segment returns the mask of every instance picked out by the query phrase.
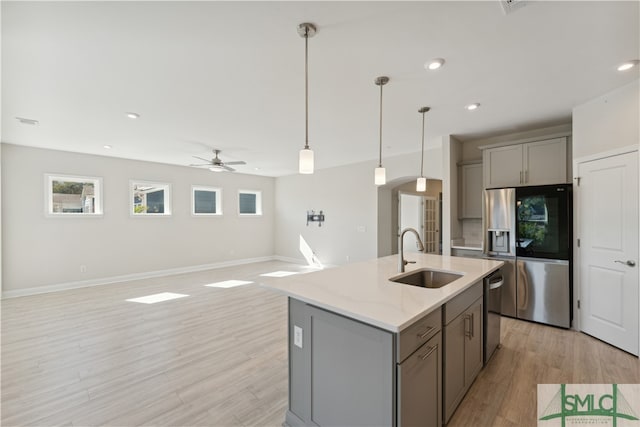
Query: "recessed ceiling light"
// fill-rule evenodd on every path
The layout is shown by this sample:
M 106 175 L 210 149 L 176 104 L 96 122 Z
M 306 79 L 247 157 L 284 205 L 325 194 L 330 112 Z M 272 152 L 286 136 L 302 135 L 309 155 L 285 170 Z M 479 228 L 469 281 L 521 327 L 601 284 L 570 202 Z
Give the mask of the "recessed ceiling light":
M 131 119 L 136 119 L 140 117 L 141 116 L 137 113 L 133 112 L 128 112 L 127 111 L 126 116 Z
M 435 58 L 424 64 L 425 69 L 431 70 L 435 70 L 440 68 L 444 65 L 445 61 L 443 58 Z
M 640 62 L 639 60 L 629 60 L 618 66 L 617 69 L 619 71 L 624 71 L 628 70 L 639 64 Z
M 104 145 L 103 148 L 106 149 L 110 149 L 113 147 L 110 145 Z
M 38 120 L 21 117 L 15 117 L 19 122 L 23 124 L 34 125 L 38 125 L 39 123 L 39 121 Z
M 477 109 L 481 106 L 480 105 L 479 103 L 473 103 L 465 106 L 465 109 L 472 111 Z

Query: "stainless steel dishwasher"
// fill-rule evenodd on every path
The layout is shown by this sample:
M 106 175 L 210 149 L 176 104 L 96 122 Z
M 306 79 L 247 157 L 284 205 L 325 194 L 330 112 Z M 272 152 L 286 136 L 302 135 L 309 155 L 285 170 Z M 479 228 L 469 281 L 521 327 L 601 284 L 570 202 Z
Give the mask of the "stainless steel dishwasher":
M 484 324 L 483 331 L 483 360 L 485 366 L 493 354 L 500 344 L 501 318 L 502 294 L 502 286 L 504 281 L 502 268 L 484 278 L 483 311 Z

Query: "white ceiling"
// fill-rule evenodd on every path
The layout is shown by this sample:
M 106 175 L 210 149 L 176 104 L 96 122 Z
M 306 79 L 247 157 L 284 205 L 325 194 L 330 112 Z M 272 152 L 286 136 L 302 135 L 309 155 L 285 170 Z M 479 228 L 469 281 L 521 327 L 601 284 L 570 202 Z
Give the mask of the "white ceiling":
M 2 2 L 2 142 L 183 165 L 195 162 L 192 156 L 211 157 L 210 148 L 221 148 L 223 161 L 244 160 L 248 163 L 237 171 L 274 177 L 297 172 L 297 153 L 304 144 L 304 40 L 296 32 L 300 22 L 316 23 L 319 33 L 309 40 L 310 144 L 316 155 L 316 169 L 377 158 L 379 88 L 373 83 L 376 76 L 387 75 L 392 80 L 384 88 L 384 157 L 419 151 L 421 124 L 418 107 L 431 106 L 427 119 L 427 147 L 438 147 L 442 136 L 451 134 L 467 140 L 570 122 L 572 107 L 639 78 L 638 67 L 627 73 L 615 71 L 619 62 L 640 57 L 639 1 L 533 2 L 506 16 L 498 0 L 463 2 L 266 2 Z M 423 62 L 435 57 L 446 58 L 446 66 L 435 72 L 424 71 Z M 15 116 L 39 120 L 39 126 L 20 124 Z M 472 113 L 462 107 L 474 101 L 483 105 Z M 128 110 L 141 114 L 133 121 L 124 115 Z

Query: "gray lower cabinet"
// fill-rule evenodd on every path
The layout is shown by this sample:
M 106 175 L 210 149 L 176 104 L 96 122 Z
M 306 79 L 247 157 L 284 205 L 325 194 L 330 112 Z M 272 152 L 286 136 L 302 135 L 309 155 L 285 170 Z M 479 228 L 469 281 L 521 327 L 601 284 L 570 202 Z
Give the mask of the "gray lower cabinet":
M 289 297 L 289 405 L 284 424 L 291 426 L 441 426 L 441 391 L 442 377 L 441 310 L 433 312 L 397 334 L 318 308 Z
M 444 383 L 443 389 L 444 401 L 444 424 L 448 423 L 453 414 L 471 385 L 482 368 L 482 327 L 483 315 L 482 282 L 479 282 L 446 304 L 443 309 L 443 347 L 445 356 L 444 361 L 443 377 Z
M 398 365 L 398 401 L 400 406 L 398 413 L 398 425 L 404 427 L 434 427 L 443 425 L 441 415 L 442 407 L 441 394 L 442 386 L 442 355 L 441 334 L 439 332 L 424 344 L 408 358 Z

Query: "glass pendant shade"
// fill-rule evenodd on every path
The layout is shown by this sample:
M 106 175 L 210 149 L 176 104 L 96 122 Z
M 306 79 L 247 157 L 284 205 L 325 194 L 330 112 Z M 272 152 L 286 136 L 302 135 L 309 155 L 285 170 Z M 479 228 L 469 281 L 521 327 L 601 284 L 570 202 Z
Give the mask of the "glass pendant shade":
M 425 177 L 419 177 L 417 180 L 416 191 L 422 192 L 426 191 L 426 181 L 427 181 Z
M 299 151 L 299 174 L 313 174 L 314 170 L 314 155 L 313 151 L 309 148 L 305 148 Z
M 387 184 L 386 183 L 386 169 L 383 167 L 377 167 L 375 168 L 374 179 L 375 185 L 379 185 L 378 186 Z

